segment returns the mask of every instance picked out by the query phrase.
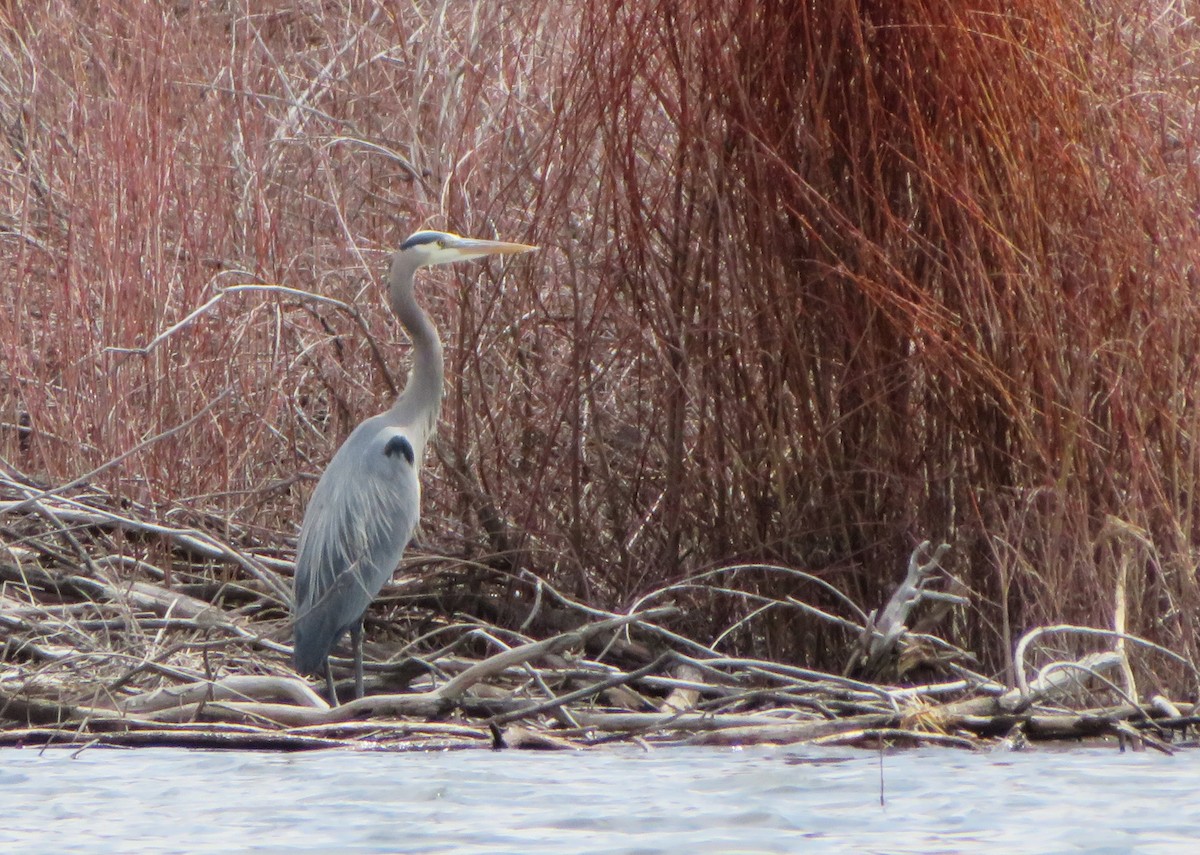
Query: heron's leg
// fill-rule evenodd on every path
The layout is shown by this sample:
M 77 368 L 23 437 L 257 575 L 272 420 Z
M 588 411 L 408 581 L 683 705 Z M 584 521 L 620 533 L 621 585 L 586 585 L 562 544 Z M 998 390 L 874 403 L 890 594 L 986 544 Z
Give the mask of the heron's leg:
M 360 620 L 350 631 L 353 651 L 355 686 L 356 698 L 364 698 L 363 636 L 363 625 Z
M 326 683 L 330 704 L 335 707 L 339 705 L 334 680 L 331 662 L 327 657 L 325 664 L 325 675 Z

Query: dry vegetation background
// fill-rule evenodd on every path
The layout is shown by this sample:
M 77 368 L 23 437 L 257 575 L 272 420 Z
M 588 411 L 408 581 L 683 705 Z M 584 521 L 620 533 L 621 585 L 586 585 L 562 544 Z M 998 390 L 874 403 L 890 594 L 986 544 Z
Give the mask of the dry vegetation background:
M 732 562 L 767 562 L 816 572 L 868 607 L 884 600 L 920 539 L 950 541 L 949 566 L 975 604 L 948 617 L 940 630 L 1001 674 L 1016 634 L 1042 622 L 1111 626 L 1118 590 L 1126 594 L 1129 629 L 1195 657 L 1200 494 L 1197 103 L 1200 89 L 1194 2 L 1004 2 L 725 0 L 589 0 L 524 3 L 192 0 L 164 3 L 0 2 L 0 454 L 7 469 L 49 485 L 71 480 L 146 442 L 94 483 L 174 521 L 276 542 L 293 535 L 316 476 L 355 422 L 383 408 L 405 372 L 405 342 L 381 299 L 387 253 L 421 225 L 540 244 L 544 250 L 511 263 L 427 272 L 420 289 L 448 344 L 450 391 L 426 484 L 422 550 L 538 573 L 578 598 L 619 608 L 661 584 Z M 824 665 L 842 662 L 849 639 L 782 607 L 749 617 L 756 602 L 698 590 L 690 620 L 731 649 Z M 781 574 L 741 570 L 740 588 L 837 607 L 818 590 Z M 233 291 L 173 330 L 230 285 L 273 282 L 337 299 L 355 309 L 267 291 Z

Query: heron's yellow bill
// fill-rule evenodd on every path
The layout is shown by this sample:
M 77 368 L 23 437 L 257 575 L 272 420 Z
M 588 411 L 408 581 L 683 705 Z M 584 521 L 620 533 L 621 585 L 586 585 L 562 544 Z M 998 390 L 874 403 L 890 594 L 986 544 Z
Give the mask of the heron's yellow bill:
M 507 255 L 524 253 L 538 249 L 538 247 L 519 243 L 457 237 L 446 241 L 445 248 L 454 252 L 464 258 L 471 258 L 492 255 Z

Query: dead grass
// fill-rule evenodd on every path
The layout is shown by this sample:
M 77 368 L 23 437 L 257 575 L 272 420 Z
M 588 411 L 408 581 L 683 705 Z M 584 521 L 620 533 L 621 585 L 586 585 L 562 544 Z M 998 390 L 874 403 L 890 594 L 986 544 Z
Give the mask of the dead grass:
M 73 478 L 181 423 L 230 390 L 206 419 L 145 448 L 99 478 L 107 489 L 189 522 L 247 525 L 269 539 L 294 530 L 312 479 L 355 422 L 381 408 L 402 376 L 404 345 L 377 292 L 388 248 L 423 224 L 542 244 L 532 262 L 426 275 L 423 295 L 449 343 L 451 390 L 426 487 L 424 548 L 536 570 L 574 596 L 615 608 L 688 574 L 734 561 L 764 561 L 815 571 L 859 602 L 879 602 L 914 544 L 927 537 L 952 542 L 951 565 L 983 605 L 951 616 L 942 634 L 986 656 L 985 669 L 999 674 L 1023 629 L 1047 622 L 1111 626 L 1118 586 L 1126 591 L 1128 629 L 1195 657 L 1198 391 L 1196 27 L 1186 7 L 1139 2 L 977 2 L 741 3 L 712 0 L 398 6 L 373 2 L 103 4 L 86 10 L 66 1 L 0 7 L 0 250 L 6 275 L 0 294 L 0 454 L 11 468 L 56 484 Z M 732 636 L 747 653 L 828 664 L 843 659 L 848 639 L 835 628 L 767 615 Z M 276 282 L 353 304 L 363 323 L 334 306 L 270 293 L 232 294 L 144 355 L 134 353 L 229 284 Z M 714 636 L 746 617 L 742 598 L 698 600 L 693 634 Z M 816 589 L 766 575 L 742 582 L 780 599 L 793 591 L 820 603 Z

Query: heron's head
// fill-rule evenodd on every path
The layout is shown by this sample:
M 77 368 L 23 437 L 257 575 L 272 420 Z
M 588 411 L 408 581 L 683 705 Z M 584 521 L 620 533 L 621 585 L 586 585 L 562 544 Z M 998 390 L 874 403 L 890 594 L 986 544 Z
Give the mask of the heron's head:
M 413 258 L 414 266 L 434 265 L 479 258 L 492 255 L 508 255 L 532 251 L 538 247 L 523 244 L 479 239 L 466 238 L 452 233 L 422 230 L 414 233 L 403 242 L 398 251 L 401 256 Z

